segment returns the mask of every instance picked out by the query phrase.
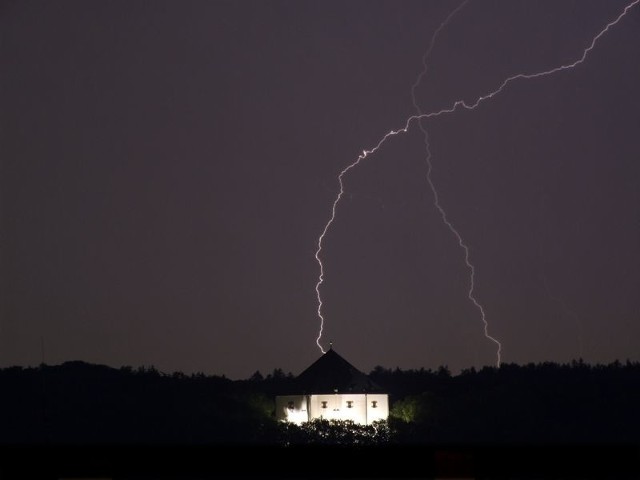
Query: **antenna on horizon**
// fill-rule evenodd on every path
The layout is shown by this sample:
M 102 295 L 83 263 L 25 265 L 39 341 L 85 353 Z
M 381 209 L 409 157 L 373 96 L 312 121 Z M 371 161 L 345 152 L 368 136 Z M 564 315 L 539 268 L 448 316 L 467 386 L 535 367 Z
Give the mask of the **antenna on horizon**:
M 333 343 L 331 340 L 329 343 L 329 350 L 332 350 Z

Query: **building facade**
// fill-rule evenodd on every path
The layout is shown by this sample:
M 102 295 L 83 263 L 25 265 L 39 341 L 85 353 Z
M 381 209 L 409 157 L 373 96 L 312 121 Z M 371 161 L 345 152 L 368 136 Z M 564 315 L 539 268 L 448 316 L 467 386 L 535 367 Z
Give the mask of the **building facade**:
M 339 420 L 349 420 L 359 424 L 368 425 L 376 421 L 387 420 L 389 412 L 388 395 L 366 375 L 354 367 L 331 348 L 313 364 L 297 377 L 296 382 L 299 393 L 276 396 L 276 416 L 278 420 L 299 424 L 316 419 Z

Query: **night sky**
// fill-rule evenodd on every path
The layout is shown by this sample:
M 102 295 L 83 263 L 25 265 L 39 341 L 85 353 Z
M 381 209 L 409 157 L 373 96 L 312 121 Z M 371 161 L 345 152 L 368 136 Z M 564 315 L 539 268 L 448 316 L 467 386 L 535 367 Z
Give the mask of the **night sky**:
M 297 374 L 319 356 L 316 287 L 319 269 L 313 254 L 339 188 L 338 173 L 414 113 L 410 89 L 422 67 L 421 59 L 437 27 L 460 2 L 440 0 L 265 1 L 11 1 L 0 3 L 0 282 L 0 366 L 40 364 L 43 352 L 48 365 L 75 359 L 110 365 L 155 365 L 160 371 L 202 372 L 240 378 L 279 367 Z M 503 343 L 503 363 L 640 360 L 640 3 L 600 39 L 583 64 L 552 76 L 515 82 L 471 112 L 463 110 L 426 121 L 431 143 L 434 182 L 445 210 L 469 247 L 476 274 L 476 296 L 486 310 L 489 332 Z M 415 122 L 409 132 L 395 137 L 345 176 L 345 192 L 323 244 L 325 329 L 322 341 L 365 372 L 377 365 L 406 368 L 449 366 L 450 370 L 496 364 L 496 346 L 485 338 L 479 312 L 467 298 L 469 275 L 462 250 L 439 216 L 426 181 L 425 147 Z M 441 31 L 416 95 L 424 112 L 449 108 L 456 100 L 475 101 L 512 75 L 546 70 L 577 60 L 593 38 L 632 0 L 471 1 Z

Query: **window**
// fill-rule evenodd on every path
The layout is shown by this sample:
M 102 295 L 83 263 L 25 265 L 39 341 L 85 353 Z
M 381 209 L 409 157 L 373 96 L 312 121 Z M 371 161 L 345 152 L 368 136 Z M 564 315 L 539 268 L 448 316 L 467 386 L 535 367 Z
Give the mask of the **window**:
M 377 408 L 377 401 L 373 400 L 371 402 L 372 405 L 370 406 L 373 408 Z
M 289 401 L 288 404 L 288 409 L 290 410 L 294 410 L 294 403 L 293 401 Z
M 353 408 L 353 401 L 348 401 L 346 402 L 347 404 L 347 408 Z
M 327 407 L 327 401 L 321 401 L 321 407 L 324 409 L 328 408 Z

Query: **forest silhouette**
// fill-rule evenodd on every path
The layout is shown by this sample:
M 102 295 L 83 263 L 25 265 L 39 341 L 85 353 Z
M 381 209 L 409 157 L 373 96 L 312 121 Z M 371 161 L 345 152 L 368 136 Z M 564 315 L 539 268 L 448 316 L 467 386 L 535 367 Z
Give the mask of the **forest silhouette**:
M 258 371 L 246 380 L 232 380 L 222 376 L 160 372 L 152 366 L 115 368 L 75 361 L 53 366 L 1 368 L 0 374 L 0 478 L 221 478 L 304 478 L 491 478 L 640 478 L 640 363 L 616 362 L 606 365 L 588 365 L 579 360 L 566 364 L 547 363 L 470 369 L 453 376 L 447 368 L 410 370 L 375 368 L 368 376 L 391 396 L 389 421 L 360 426 L 346 421 L 315 420 L 298 426 L 275 421 L 275 395 L 300 393 L 295 376 L 278 368 L 265 376 Z
M 11 367 L 0 370 L 0 445 L 217 445 L 371 444 L 478 445 L 638 445 L 640 438 L 640 364 L 628 362 L 592 366 L 577 360 L 569 364 L 546 363 L 522 365 L 504 364 L 499 368 L 468 369 L 453 377 L 445 366 L 435 370 L 404 370 L 375 367 L 369 377 L 389 393 L 391 408 L 389 421 L 368 428 L 345 422 L 318 421 L 299 427 L 275 422 L 275 395 L 297 393 L 295 377 L 278 369 L 265 376 L 258 372 L 243 381 L 202 374 L 162 373 L 153 367 L 115 368 L 75 361 L 55 366 L 43 365 L 31 368 Z

